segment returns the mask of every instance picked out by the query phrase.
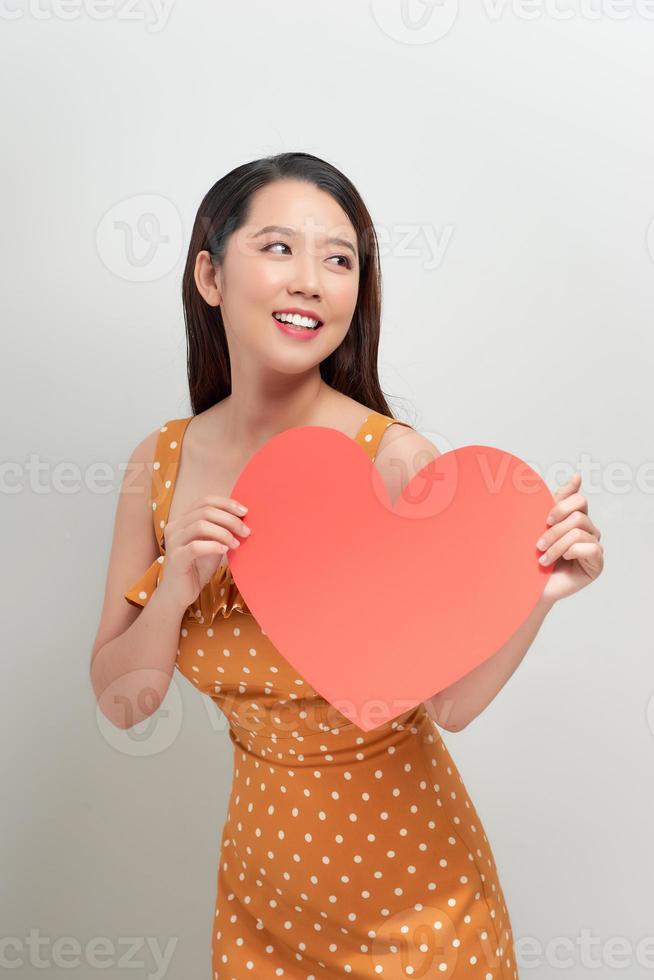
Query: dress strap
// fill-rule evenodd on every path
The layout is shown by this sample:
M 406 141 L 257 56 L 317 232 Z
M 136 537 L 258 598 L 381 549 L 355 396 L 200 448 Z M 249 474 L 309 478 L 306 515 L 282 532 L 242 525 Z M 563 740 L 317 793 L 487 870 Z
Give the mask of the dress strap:
M 169 420 L 161 428 L 158 434 L 153 465 L 150 498 L 150 504 L 152 509 L 154 528 L 161 554 L 165 551 L 163 543 L 164 533 L 175 485 L 181 453 L 183 437 L 189 423 L 194 416 L 186 418 Z
M 150 495 L 155 534 L 159 545 L 160 554 L 124 594 L 124 598 L 134 606 L 142 607 L 146 605 L 159 583 L 164 572 L 166 557 L 163 541 L 180 462 L 183 438 L 189 423 L 194 416 L 183 419 L 176 419 L 166 422 L 159 431 L 156 443 Z M 201 591 L 199 597 L 186 609 L 184 619 L 210 625 L 220 612 L 225 620 L 235 611 L 250 615 L 247 605 L 234 581 L 228 564 L 223 560 Z
M 354 439 L 374 461 L 376 456 L 379 444 L 386 429 L 393 424 L 398 424 L 413 428 L 410 424 L 401 420 L 375 412 L 371 412 L 365 419 Z

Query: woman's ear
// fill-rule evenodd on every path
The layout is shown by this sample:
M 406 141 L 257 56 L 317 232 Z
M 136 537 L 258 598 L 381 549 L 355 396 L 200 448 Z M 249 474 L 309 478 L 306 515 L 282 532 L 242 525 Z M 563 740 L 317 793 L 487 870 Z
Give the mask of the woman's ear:
M 213 307 L 219 306 L 222 300 L 221 289 L 221 278 L 220 269 L 215 268 L 211 261 L 210 253 L 206 250 L 201 250 L 196 257 L 194 271 L 194 279 L 199 292 L 208 304 Z

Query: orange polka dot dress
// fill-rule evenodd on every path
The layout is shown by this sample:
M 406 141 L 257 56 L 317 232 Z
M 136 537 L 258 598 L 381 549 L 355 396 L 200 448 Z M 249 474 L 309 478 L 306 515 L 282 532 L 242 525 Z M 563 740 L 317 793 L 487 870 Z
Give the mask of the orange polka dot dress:
M 198 691 L 212 699 L 228 720 L 233 752 L 233 782 L 221 838 L 211 955 L 213 980 L 350 978 L 358 980 L 413 978 L 454 978 L 458 980 L 516 980 L 517 974 L 511 926 L 491 847 L 456 767 L 424 703 L 370 732 L 363 732 L 326 701 L 286 661 L 251 614 L 224 561 L 182 618 L 176 668 Z M 165 571 L 163 534 L 174 488 L 182 439 L 192 417 L 170 421 L 160 429 L 153 472 L 151 502 L 160 555 L 124 596 L 130 602 L 144 607 Z M 386 426 L 404 423 L 372 411 L 354 438 L 373 461 Z

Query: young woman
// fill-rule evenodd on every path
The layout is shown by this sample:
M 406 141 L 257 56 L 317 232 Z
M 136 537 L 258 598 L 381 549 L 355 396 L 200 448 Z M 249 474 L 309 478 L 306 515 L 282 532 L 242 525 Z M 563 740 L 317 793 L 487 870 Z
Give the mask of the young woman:
M 494 697 L 520 662 L 553 602 L 585 585 L 601 571 L 603 550 L 575 478 L 559 490 L 544 548 L 549 560 L 567 559 L 567 568 L 553 571 L 542 599 L 528 621 L 499 653 L 426 703 L 367 733 L 350 723 L 291 668 L 250 613 L 231 576 L 224 554 L 248 538 L 247 516 L 229 492 L 249 458 L 274 435 L 293 426 L 329 426 L 355 440 L 377 465 L 393 502 L 416 472 L 438 455 L 438 449 L 406 423 L 394 418 L 380 388 L 376 365 L 380 328 L 380 277 L 376 237 L 370 215 L 349 179 L 328 163 L 305 153 L 286 153 L 240 166 L 213 185 L 197 211 L 183 281 L 192 416 L 168 421 L 135 447 L 118 507 L 104 606 L 92 656 L 91 677 L 101 711 L 117 726 L 127 729 L 157 711 L 176 669 L 225 713 L 234 750 L 233 785 L 222 838 L 211 949 L 214 980 L 242 980 L 246 976 L 301 978 L 445 977 L 514 980 L 517 976 L 510 919 L 488 838 L 436 725 L 459 731 Z M 404 615 L 402 610 L 380 610 L 380 615 Z

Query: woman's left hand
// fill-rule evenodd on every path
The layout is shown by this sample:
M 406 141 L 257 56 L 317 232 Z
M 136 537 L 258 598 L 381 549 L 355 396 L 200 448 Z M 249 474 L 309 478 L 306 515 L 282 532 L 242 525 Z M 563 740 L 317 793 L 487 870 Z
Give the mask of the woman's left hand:
M 569 482 L 559 487 L 554 495 L 556 502 L 547 518 L 547 523 L 552 525 L 537 542 L 536 547 L 543 552 L 546 560 L 539 562 L 545 567 L 556 561 L 543 592 L 543 598 L 552 603 L 573 594 L 589 584 L 602 573 L 604 562 L 604 549 L 600 542 L 601 533 L 595 526 L 588 515 L 588 506 L 586 498 L 578 492 L 581 481 L 580 473 L 575 473 Z

